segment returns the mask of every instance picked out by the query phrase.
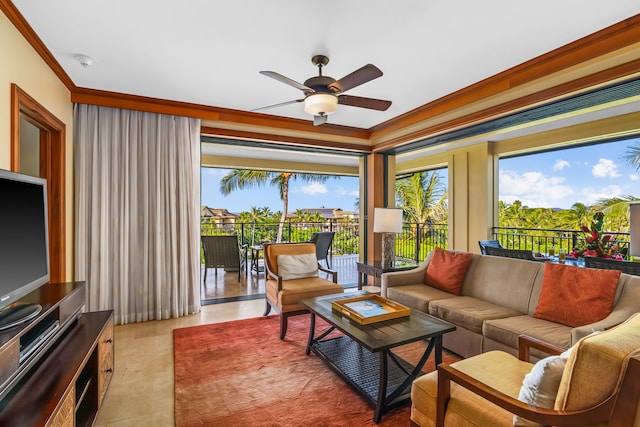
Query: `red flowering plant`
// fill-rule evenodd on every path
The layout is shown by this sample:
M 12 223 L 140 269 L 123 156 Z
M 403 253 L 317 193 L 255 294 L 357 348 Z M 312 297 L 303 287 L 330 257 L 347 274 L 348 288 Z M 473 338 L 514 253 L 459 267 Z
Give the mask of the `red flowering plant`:
M 585 247 L 578 248 L 574 248 L 571 254 L 574 257 L 599 257 L 620 260 L 624 259 L 623 251 L 624 247 L 617 242 L 613 240 L 611 234 L 604 234 L 602 230 L 603 227 L 604 213 L 598 212 L 594 214 L 590 227 L 584 225 L 580 228 L 585 234 Z

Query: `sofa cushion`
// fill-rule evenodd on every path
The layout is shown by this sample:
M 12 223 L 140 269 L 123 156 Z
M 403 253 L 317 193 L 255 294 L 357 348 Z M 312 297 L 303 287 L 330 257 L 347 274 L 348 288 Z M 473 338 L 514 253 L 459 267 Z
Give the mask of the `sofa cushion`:
M 426 271 L 425 279 L 425 283 L 436 288 L 456 295 L 460 295 L 460 290 L 468 268 L 473 257 L 473 253 L 467 253 L 450 251 L 439 248 L 433 250 L 432 256 Z
M 288 280 L 312 277 L 318 277 L 318 262 L 315 253 L 305 253 L 307 254 L 284 255 L 277 255 L 278 273 L 281 276 L 283 280 Z
M 422 284 L 417 284 L 413 285 L 407 285 L 387 288 L 387 297 L 392 300 L 404 305 L 428 314 L 428 306 L 430 301 L 448 298 L 456 298 L 453 294 Z
M 605 270 L 585 268 L 546 262 L 544 268 L 544 275 L 540 297 L 533 317 L 551 321 L 574 327 L 586 325 L 603 319 L 612 312 L 617 285 L 621 273 L 617 270 Z
M 531 370 L 532 364 L 519 360 L 515 357 L 503 352 L 494 351 L 450 364 L 461 371 L 483 382 L 489 383 L 503 393 L 516 398 L 525 375 Z M 512 426 L 513 415 L 509 412 L 496 406 L 457 384 L 451 382 L 451 398 L 448 405 L 447 414 L 447 425 L 506 426 Z M 430 425 L 430 420 L 436 420 L 437 378 L 437 372 L 433 372 L 416 379 L 413 383 L 411 391 L 412 410 L 411 419 L 421 425 L 426 426 Z
M 483 325 L 483 335 L 488 338 L 506 345 L 511 348 L 518 349 L 518 335 L 527 335 L 565 349 L 571 347 L 571 327 L 526 315 L 513 317 L 487 320 Z M 532 348 L 532 354 L 539 358 L 548 356 Z
M 481 300 L 472 297 L 460 296 L 458 297 L 432 301 L 429 305 L 429 313 L 439 318 L 476 333 L 481 334 L 484 320 L 517 316 L 522 314 L 515 310 L 503 307 Z
M 278 292 L 276 280 L 267 280 L 265 286 L 265 292 L 269 300 L 277 304 L 281 311 L 286 312 L 302 310 L 306 309 L 298 303 L 299 300 L 318 296 L 335 294 L 345 292 L 342 286 L 331 281 L 320 277 L 312 277 L 314 278 L 295 279 L 282 282 L 282 289 Z
M 510 308 L 524 314 L 528 312 L 533 287 L 542 281 L 543 264 L 541 262 L 474 254 L 474 257 L 467 271 L 461 291 L 461 295 L 474 297 L 501 306 Z

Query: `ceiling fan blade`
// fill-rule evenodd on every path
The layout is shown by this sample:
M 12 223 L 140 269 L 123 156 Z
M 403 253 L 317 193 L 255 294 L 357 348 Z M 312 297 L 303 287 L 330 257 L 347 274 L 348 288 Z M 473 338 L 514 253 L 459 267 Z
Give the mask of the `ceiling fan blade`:
M 377 99 L 354 96 L 346 95 L 340 95 L 338 98 L 338 102 L 339 104 L 370 109 L 382 111 L 385 111 L 391 106 L 392 102 L 387 100 L 381 100 Z
M 314 92 L 314 90 L 306 86 L 280 74 L 272 71 L 260 71 L 259 73 L 268 77 L 270 77 L 281 82 L 296 88 L 305 92 Z
M 329 88 L 337 93 L 341 93 L 377 78 L 383 75 L 382 71 L 372 64 L 368 64 L 351 73 L 328 86 Z
M 327 117 L 329 116 L 322 114 L 324 115 L 315 115 L 314 118 L 314 123 L 313 121 L 314 126 L 318 126 L 323 124 L 327 122 Z
M 297 99 L 299 100 L 294 100 L 280 103 L 267 106 L 258 108 L 252 110 L 250 111 L 255 112 L 263 110 L 287 105 L 302 102 L 305 100 L 303 99 Z

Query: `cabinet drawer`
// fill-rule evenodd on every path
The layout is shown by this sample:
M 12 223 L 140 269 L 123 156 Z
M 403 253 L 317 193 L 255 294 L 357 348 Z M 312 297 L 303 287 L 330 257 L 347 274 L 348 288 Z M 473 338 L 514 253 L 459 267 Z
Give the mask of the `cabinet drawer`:
M 59 405 L 47 424 L 47 427 L 74 427 L 74 419 L 75 403 L 74 399 L 75 393 L 75 387 L 72 385 L 66 393 Z
M 98 376 L 98 404 L 101 405 L 113 373 L 114 361 L 113 325 L 113 318 L 111 318 L 105 328 L 99 339 L 98 346 L 98 365 L 99 369 Z

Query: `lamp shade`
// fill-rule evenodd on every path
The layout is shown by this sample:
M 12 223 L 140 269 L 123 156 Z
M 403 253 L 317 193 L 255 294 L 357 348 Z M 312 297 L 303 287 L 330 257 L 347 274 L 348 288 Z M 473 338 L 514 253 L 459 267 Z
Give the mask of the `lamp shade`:
M 309 114 L 314 115 L 328 114 L 332 113 L 336 111 L 338 107 L 338 99 L 335 95 L 327 93 L 316 93 L 306 97 L 304 100 L 304 110 Z
M 630 206 L 630 246 L 629 250 L 631 256 L 640 256 L 640 203 L 631 203 Z
M 398 233 L 402 232 L 402 210 L 395 208 L 374 208 L 374 227 L 373 232 L 378 233 Z

